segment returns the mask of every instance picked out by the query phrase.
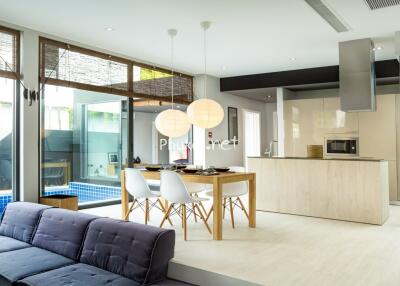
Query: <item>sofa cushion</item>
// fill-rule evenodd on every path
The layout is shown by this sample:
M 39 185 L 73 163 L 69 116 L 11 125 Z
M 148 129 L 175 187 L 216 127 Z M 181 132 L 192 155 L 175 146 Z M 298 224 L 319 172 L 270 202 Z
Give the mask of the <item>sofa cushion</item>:
M 114 286 L 135 286 L 140 284 L 116 274 L 85 264 L 75 264 L 28 277 L 20 281 L 17 285 L 40 286 L 74 285 L 75 286 L 101 286 L 105 285 Z
M 48 206 L 25 202 L 14 202 L 7 205 L 0 227 L 0 235 L 9 237 L 29 243 L 30 243 L 34 232 L 42 212 L 46 209 L 51 208 Z
M 40 273 L 76 263 L 73 260 L 57 254 L 35 247 L 31 247 L 18 250 L 0 253 L 0 276 L 4 280 L 6 280 L 12 283 L 23 278 Z
M 134 223 L 102 218 L 94 221 L 89 225 L 80 260 L 83 263 L 89 264 L 131 279 L 140 284 L 150 284 L 155 282 L 165 280 L 169 261 L 173 257 L 175 242 L 175 231 L 169 230 Z
M 31 245 L 54 252 L 72 259 L 77 260 L 79 255 L 88 224 L 98 217 L 91 215 L 63 209 L 52 208 L 44 211 L 41 218 Z
M 10 251 L 31 247 L 31 245 L 25 242 L 21 241 L 11 238 L 3 236 L 0 236 L 0 253 Z

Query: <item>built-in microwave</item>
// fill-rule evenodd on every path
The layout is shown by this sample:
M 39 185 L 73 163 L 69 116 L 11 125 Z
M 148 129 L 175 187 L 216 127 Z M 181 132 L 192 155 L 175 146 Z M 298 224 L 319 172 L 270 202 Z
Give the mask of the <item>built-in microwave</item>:
M 328 137 L 326 138 L 325 139 L 325 156 L 330 157 L 343 157 L 341 156 L 348 157 L 358 157 L 358 138 L 354 137 L 350 138 Z

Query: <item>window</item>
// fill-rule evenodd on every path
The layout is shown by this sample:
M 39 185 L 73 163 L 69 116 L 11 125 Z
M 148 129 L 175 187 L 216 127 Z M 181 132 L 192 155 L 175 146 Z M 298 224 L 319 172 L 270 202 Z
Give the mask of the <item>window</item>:
M 244 110 L 244 146 L 245 164 L 247 168 L 247 158 L 251 156 L 260 156 L 260 112 Z
M 167 148 L 156 154 L 153 147 L 161 138 L 152 134 L 152 123 L 160 108 L 167 108 L 171 99 L 172 77 L 171 71 L 94 51 L 40 37 L 40 79 L 43 96 L 41 103 L 41 126 L 42 130 L 41 151 L 41 190 L 43 195 L 58 194 L 72 194 L 78 196 L 80 205 L 120 199 L 120 171 L 126 166 L 133 163 L 133 157 L 144 163 L 151 163 L 154 156 L 160 162 L 168 164 L 171 160 L 188 162 L 190 155 L 189 150 L 176 151 L 171 155 Z M 175 101 L 184 105 L 192 102 L 193 92 L 192 76 L 174 72 L 174 87 Z M 135 106 L 135 120 L 132 114 Z
M 41 82 L 57 86 L 69 87 L 103 93 L 119 95 L 143 99 L 153 99 L 163 101 L 169 101 L 171 95 L 172 71 L 140 63 L 71 45 L 64 43 L 44 38 L 40 38 L 40 45 L 41 61 L 40 70 Z M 187 104 L 191 103 L 193 99 L 193 77 L 180 73 L 174 73 L 174 87 L 175 101 L 180 103 Z
M 121 127 L 127 119 L 123 117 L 122 102 L 127 101 L 126 97 L 46 84 L 44 88 L 43 100 L 41 101 L 43 134 L 41 147 L 42 151 L 41 169 L 42 195 L 63 194 L 78 196 L 80 206 L 90 204 L 119 199 L 120 173 L 122 166 L 126 160 L 122 153 L 122 134 L 128 130 Z
M 136 97 L 149 98 L 155 99 L 170 100 L 172 87 L 171 88 L 172 81 L 171 79 L 172 75 L 171 71 L 164 70 L 160 68 L 147 66 L 147 65 L 135 63 L 133 66 L 133 91 Z M 193 99 L 193 88 L 192 77 L 178 73 L 174 73 L 174 98 L 175 102 L 186 103 L 190 103 Z
M 15 165 L 18 150 L 15 148 L 16 144 L 16 111 L 15 113 L 17 103 L 16 99 L 17 85 L 17 80 L 19 76 L 19 32 L 6 28 L 0 27 L 0 120 L 0 208 L 0 214 L 2 213 L 6 205 L 11 201 L 17 198 L 17 193 L 18 189 L 15 177 L 17 169 Z

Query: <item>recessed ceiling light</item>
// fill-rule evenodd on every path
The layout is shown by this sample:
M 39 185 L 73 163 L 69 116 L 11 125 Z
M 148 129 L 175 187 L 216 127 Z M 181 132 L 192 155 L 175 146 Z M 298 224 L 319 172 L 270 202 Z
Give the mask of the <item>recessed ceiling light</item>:
M 378 51 L 383 49 L 383 47 L 381 46 L 377 46 L 373 48 L 374 51 Z
M 269 99 L 273 97 L 270 95 L 267 96 L 268 100 Z
M 105 27 L 105 30 L 111 32 L 111 31 L 115 31 L 116 30 L 112 27 Z
M 295 61 L 297 59 L 294 57 L 288 58 L 292 61 Z

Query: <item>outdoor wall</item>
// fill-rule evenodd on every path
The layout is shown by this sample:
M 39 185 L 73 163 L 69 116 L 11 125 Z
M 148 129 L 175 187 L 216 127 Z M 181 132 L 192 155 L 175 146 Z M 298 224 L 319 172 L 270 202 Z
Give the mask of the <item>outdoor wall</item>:
M 207 76 L 207 96 L 219 102 L 223 107 L 225 114 L 224 119 L 220 125 L 215 128 L 206 130 L 205 139 L 206 143 L 205 144 L 206 149 L 205 154 L 205 166 L 218 166 L 222 165 L 233 166 L 244 166 L 243 133 L 243 110 L 247 109 L 252 111 L 256 111 L 260 113 L 260 123 L 261 155 L 267 147 L 268 143 L 267 127 L 266 104 L 260 101 L 253 100 L 233 95 L 228 93 L 220 92 L 220 81 L 217 77 Z M 213 150 L 207 150 L 211 145 L 207 142 L 209 141 L 207 132 L 211 131 L 213 134 L 213 140 L 224 140 L 228 139 L 228 122 L 227 113 L 228 107 L 233 107 L 238 108 L 238 120 L 239 142 L 234 150 L 233 145 L 229 145 L 233 149 L 229 150 L 221 150 L 218 146 Z M 194 78 L 194 93 L 197 98 L 202 97 L 204 90 L 205 75 L 199 75 Z
M 152 148 L 153 144 L 152 139 L 152 124 L 154 121 L 157 114 L 153 113 L 137 112 L 135 110 L 134 115 L 134 158 L 139 156 L 142 162 L 148 164 L 152 164 Z

